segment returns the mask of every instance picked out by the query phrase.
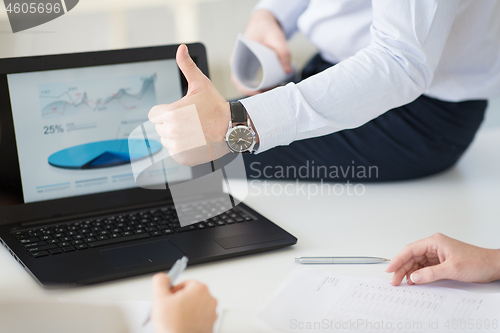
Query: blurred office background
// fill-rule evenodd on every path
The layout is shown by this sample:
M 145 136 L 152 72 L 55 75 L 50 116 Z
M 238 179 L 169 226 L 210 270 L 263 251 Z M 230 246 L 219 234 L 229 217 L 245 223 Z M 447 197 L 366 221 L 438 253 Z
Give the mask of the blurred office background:
M 231 99 L 240 96 L 230 80 L 229 58 L 238 33 L 242 33 L 252 9 L 259 0 L 81 0 L 75 8 L 67 14 L 43 25 L 26 31 L 12 34 L 5 9 L 0 9 L 0 57 L 10 57 L 90 51 L 180 43 L 203 42 L 207 48 L 210 74 L 214 84 L 224 97 Z M 316 52 L 315 47 L 301 35 L 297 33 L 290 42 L 294 60 L 299 68 Z M 491 102 L 484 127 L 500 127 L 500 97 Z

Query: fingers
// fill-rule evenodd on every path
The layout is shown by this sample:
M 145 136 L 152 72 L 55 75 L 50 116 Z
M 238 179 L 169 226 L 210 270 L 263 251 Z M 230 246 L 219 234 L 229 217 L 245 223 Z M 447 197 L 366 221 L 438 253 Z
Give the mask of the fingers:
M 293 69 L 291 64 L 292 56 L 285 38 L 276 38 L 276 46 L 274 49 L 276 53 L 285 72 L 289 74 L 293 72 Z
M 415 284 L 424 284 L 429 283 L 440 280 L 449 278 L 450 274 L 452 271 L 449 266 L 448 262 L 443 262 L 445 263 L 439 265 L 426 267 L 415 271 L 410 275 L 410 280 Z
M 245 88 L 238 82 L 234 76 L 233 74 L 231 77 L 232 82 L 235 85 L 239 92 L 246 96 L 253 96 L 261 93 L 264 91 L 252 91 Z
M 182 72 L 186 78 L 189 85 L 198 81 L 205 79 L 205 76 L 197 66 L 190 56 L 186 45 L 183 44 L 179 46 L 176 55 L 176 60 L 179 67 Z
M 157 124 L 161 124 L 170 122 L 175 114 L 171 112 L 183 108 L 185 103 L 183 99 L 182 99 L 170 104 L 163 104 L 155 106 L 150 110 L 148 114 L 148 118 L 152 123 Z
M 208 287 L 204 284 L 197 281 L 191 280 L 187 280 L 189 281 L 185 281 L 185 289 L 191 291 L 201 291 L 208 292 Z
M 200 287 L 200 286 L 204 286 L 208 291 L 208 288 L 203 284 L 199 282 L 192 280 L 186 280 L 188 281 L 184 281 L 181 283 L 172 287 L 171 290 L 172 293 L 175 293 L 181 290 L 190 291 Z
M 415 271 L 424 267 L 440 264 L 438 260 L 437 263 L 432 256 L 434 254 L 428 254 L 426 255 L 413 258 L 407 263 L 395 271 L 392 279 L 390 283 L 395 286 L 399 285 L 406 276 L 407 284 L 412 284 L 410 278 L 410 274 Z
M 185 288 L 186 286 L 186 281 L 183 282 L 178 284 L 172 287 L 171 290 L 172 293 L 175 293 Z
M 163 104 L 165 105 L 159 105 L 155 106 L 149 111 L 148 115 L 148 119 L 153 123 L 158 124 L 162 124 L 164 120 L 163 115 L 172 109 L 169 105 Z
M 265 9 L 257 9 L 251 16 L 245 31 L 245 36 L 250 39 L 265 45 L 274 50 L 278 57 L 283 68 L 286 73 L 292 73 L 293 69 L 291 63 L 291 55 L 285 34 L 279 22 L 272 12 Z
M 426 238 L 413 243 L 408 245 L 398 254 L 391 260 L 390 264 L 386 267 L 386 272 L 391 273 L 396 271 L 412 260 L 412 258 L 419 257 L 424 255 L 429 251 L 430 238 Z
M 393 259 L 386 269 L 386 272 L 390 273 L 395 272 L 391 281 L 391 285 L 399 285 L 406 275 L 408 284 L 415 284 L 420 283 L 417 281 L 427 281 L 422 283 L 428 283 L 436 280 L 432 275 L 436 266 L 439 273 L 443 267 L 441 261 L 445 261 L 438 253 L 438 249 L 446 243 L 447 237 L 441 234 L 436 234 L 432 236 L 408 245 Z M 424 269 L 423 273 L 431 275 L 422 279 L 419 273 L 415 273 L 416 271 L 420 271 Z
M 170 284 L 170 278 L 167 274 L 163 273 L 158 273 L 153 276 L 153 284 L 154 294 L 161 297 L 161 296 L 170 295 L 182 290 L 193 292 L 199 292 L 208 293 L 208 287 L 204 284 L 197 281 L 192 280 L 188 280 L 171 287 Z
M 409 271 L 415 270 L 421 267 L 417 261 L 413 259 L 411 259 L 411 260 L 394 272 L 394 274 L 390 283 L 395 286 L 399 285 L 402 281 L 404 277 L 408 274 Z
M 163 297 L 167 295 L 171 295 L 173 293 L 170 289 L 170 279 L 167 274 L 162 273 L 158 273 L 153 276 L 153 293 L 155 298 L 159 298 Z

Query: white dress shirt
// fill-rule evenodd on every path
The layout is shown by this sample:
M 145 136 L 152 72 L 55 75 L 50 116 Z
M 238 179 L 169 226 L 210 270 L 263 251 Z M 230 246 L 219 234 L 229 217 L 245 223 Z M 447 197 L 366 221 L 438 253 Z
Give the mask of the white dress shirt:
M 445 101 L 459 101 L 490 98 L 500 94 L 500 1 L 496 0 L 262 0 L 256 7 L 268 9 L 275 15 L 289 38 L 298 29 L 316 45 L 324 59 L 338 64 L 297 84 L 292 83 L 252 97 L 241 100 L 248 112 L 260 137 L 259 153 L 281 144 L 287 145 L 294 141 L 328 134 L 346 129 L 359 127 L 393 108 L 410 103 L 422 94 Z

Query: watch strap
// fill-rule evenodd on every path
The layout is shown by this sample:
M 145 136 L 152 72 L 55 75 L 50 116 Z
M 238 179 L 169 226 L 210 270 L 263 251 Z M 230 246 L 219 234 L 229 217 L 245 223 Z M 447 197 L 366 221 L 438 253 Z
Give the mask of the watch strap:
M 233 124 L 236 123 L 247 123 L 247 116 L 246 111 L 242 103 L 238 101 L 236 102 L 231 102 L 230 104 L 231 116 L 231 120 Z

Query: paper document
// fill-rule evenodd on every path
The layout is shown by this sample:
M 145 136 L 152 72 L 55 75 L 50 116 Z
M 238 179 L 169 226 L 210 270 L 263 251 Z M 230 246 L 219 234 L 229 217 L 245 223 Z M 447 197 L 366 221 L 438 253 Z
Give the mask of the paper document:
M 251 91 L 255 91 L 272 88 L 292 79 L 294 73 L 288 74 L 284 71 L 277 55 L 272 49 L 264 45 L 246 38 L 241 33 L 238 37 L 233 53 L 232 72 L 237 81 L 244 87 Z M 260 72 L 261 77 L 258 76 Z
M 480 294 L 442 287 L 401 285 L 397 287 L 391 286 L 387 280 L 362 277 L 354 277 L 312 269 L 294 271 L 276 292 L 264 309 L 258 314 L 257 325 L 269 331 L 292 332 L 409 332 L 487 332 L 500 331 L 500 294 Z

